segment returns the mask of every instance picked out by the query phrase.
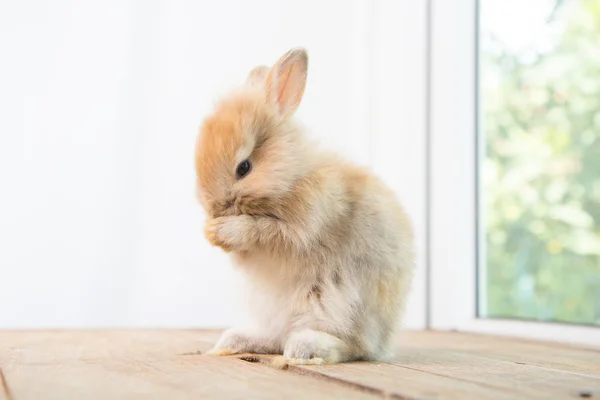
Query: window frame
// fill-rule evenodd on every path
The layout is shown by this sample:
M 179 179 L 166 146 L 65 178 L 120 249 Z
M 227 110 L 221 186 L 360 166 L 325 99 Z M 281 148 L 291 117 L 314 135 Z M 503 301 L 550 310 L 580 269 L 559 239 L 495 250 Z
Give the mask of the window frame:
M 506 319 L 479 318 L 477 307 L 477 282 L 484 281 L 477 267 L 482 260 L 483 252 L 478 249 L 477 234 L 483 229 L 478 214 L 478 171 L 478 159 L 482 152 L 482 141 L 478 140 L 479 124 L 478 84 L 479 74 L 479 36 L 478 0 L 458 0 L 451 2 L 429 0 L 428 21 L 429 32 L 428 49 L 429 68 L 428 91 L 428 157 L 429 171 L 428 194 L 428 328 L 433 329 L 483 333 L 572 343 L 600 345 L 600 327 Z

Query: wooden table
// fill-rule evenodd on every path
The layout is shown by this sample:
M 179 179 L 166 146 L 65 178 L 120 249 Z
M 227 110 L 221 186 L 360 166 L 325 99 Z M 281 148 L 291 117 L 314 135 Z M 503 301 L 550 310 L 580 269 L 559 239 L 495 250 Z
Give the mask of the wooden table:
M 313 400 L 330 398 L 351 399 L 527 399 L 600 398 L 600 349 L 459 333 L 421 332 L 405 332 L 399 339 L 400 348 L 397 358 L 391 363 L 351 363 L 329 366 L 290 367 L 282 371 L 270 366 L 270 356 L 242 356 L 219 357 L 202 355 L 218 337 L 218 331 L 112 330 L 108 331 L 0 331 L 0 400 L 85 399 L 308 399 Z

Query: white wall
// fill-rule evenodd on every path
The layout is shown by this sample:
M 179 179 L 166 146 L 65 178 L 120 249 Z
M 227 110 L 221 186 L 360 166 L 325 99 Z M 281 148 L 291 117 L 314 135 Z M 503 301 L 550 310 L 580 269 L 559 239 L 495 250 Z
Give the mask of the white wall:
M 425 210 L 424 61 L 425 26 L 424 3 L 418 0 L 358 0 L 160 1 L 48 2 L 40 1 L 0 2 L 0 328 L 130 326 L 227 326 L 244 317 L 235 301 L 237 277 L 224 254 L 208 246 L 202 237 L 203 214 L 194 197 L 193 148 L 199 122 L 221 92 L 243 81 L 251 66 L 272 63 L 291 46 L 307 47 L 311 56 L 308 89 L 298 115 L 318 138 L 362 164 L 372 165 L 400 194 L 416 223 L 420 248 L 424 245 Z M 408 318 L 409 327 L 424 326 L 424 259 L 420 250 L 420 268 Z

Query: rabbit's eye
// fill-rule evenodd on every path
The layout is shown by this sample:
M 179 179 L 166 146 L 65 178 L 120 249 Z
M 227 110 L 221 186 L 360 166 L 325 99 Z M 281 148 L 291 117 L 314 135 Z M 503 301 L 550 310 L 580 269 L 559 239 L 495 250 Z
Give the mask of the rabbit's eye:
M 251 168 L 251 164 L 248 160 L 244 160 L 246 161 L 243 161 L 239 164 L 238 165 L 236 169 L 236 175 L 237 179 L 241 179 L 242 178 L 250 172 Z

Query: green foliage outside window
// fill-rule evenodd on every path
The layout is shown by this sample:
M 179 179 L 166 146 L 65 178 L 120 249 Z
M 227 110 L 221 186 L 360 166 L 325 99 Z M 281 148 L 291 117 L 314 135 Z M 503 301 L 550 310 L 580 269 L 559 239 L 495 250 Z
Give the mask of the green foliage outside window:
M 518 52 L 507 50 L 500 38 L 486 37 L 491 50 L 481 50 L 481 73 L 484 78 L 490 73 L 492 84 L 481 84 L 482 129 L 485 151 L 482 162 L 482 210 L 485 223 L 485 248 L 483 294 L 483 317 L 516 318 L 600 325 L 600 0 L 559 1 L 554 11 L 549 14 L 548 21 L 558 33 L 545 48 Z M 482 36 L 487 34 L 482 26 Z

